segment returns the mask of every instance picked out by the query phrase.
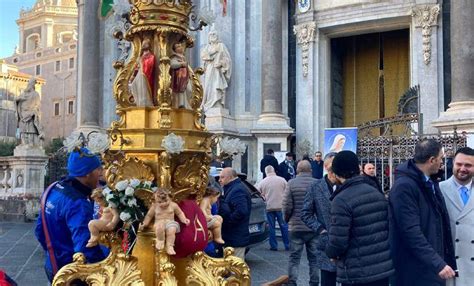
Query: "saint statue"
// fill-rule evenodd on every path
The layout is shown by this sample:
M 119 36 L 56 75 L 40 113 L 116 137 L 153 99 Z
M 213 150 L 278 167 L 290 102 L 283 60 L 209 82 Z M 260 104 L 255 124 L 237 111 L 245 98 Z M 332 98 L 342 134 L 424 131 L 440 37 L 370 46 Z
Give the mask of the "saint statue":
M 36 79 L 31 77 L 26 88 L 15 101 L 18 121 L 18 127 L 20 132 L 21 144 L 24 145 L 39 145 L 39 140 L 44 140 L 44 135 L 42 129 L 40 125 L 40 97 L 38 93 L 35 89 Z
M 147 106 L 152 106 L 156 104 L 154 93 L 155 69 L 155 57 L 151 50 L 151 44 L 149 39 L 145 39 L 142 43 L 140 59 L 138 65 L 134 74 L 131 78 L 131 91 L 133 95 L 136 105 L 140 107 Z
M 203 60 L 205 72 L 204 77 L 204 93 L 202 107 L 203 111 L 205 112 L 211 108 L 216 107 L 224 107 L 225 103 L 225 95 L 231 75 L 231 66 L 232 64 L 230 54 L 224 44 L 219 41 L 216 31 L 210 31 L 208 38 L 209 42 L 201 51 L 201 59 Z
M 173 53 L 170 58 L 170 62 L 172 81 L 172 86 L 174 106 L 178 106 L 180 108 L 184 108 L 188 107 L 186 92 L 189 80 L 189 76 L 188 65 L 184 54 L 185 48 L 184 43 L 178 42 L 173 45 Z

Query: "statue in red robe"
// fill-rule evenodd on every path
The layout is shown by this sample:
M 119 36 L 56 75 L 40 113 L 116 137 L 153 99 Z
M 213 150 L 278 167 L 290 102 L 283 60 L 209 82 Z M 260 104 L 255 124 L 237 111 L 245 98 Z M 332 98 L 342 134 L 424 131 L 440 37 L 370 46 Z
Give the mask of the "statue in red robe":
M 155 57 L 151 50 L 151 44 L 149 39 L 145 39 L 142 44 L 141 53 L 138 66 L 135 74 L 131 80 L 131 89 L 135 102 L 137 106 L 152 106 L 157 104 L 154 93 L 155 89 L 154 80 L 155 82 Z
M 186 94 L 186 92 L 189 80 L 189 75 L 188 66 L 184 52 L 185 48 L 184 43 L 178 43 L 173 44 L 173 53 L 170 58 L 170 65 L 171 69 L 170 71 L 172 78 L 173 104 L 174 107 L 184 108 L 188 108 L 189 106 Z

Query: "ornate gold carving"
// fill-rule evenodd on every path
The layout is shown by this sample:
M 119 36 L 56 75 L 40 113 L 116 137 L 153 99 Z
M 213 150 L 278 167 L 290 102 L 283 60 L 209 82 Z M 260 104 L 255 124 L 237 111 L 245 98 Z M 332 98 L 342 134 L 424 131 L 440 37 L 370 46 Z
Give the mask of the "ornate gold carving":
M 174 191 L 173 196 L 176 201 L 186 198 L 190 195 L 197 195 L 196 201 L 201 199 L 207 185 L 209 164 L 210 160 L 206 153 L 200 155 L 194 155 L 191 159 L 187 158 L 178 164 L 178 165 L 174 171 L 173 181 Z
M 198 252 L 193 255 L 192 259 L 186 268 L 188 276 L 186 278 L 186 285 L 218 286 L 223 285 L 250 285 L 250 270 L 243 260 L 237 257 L 233 256 L 234 252 L 233 248 L 224 248 L 224 258 L 211 258 L 202 252 Z
M 140 276 L 141 274 L 137 267 L 137 258 L 128 256 L 121 252 L 120 247 L 120 241 L 113 233 L 104 233 L 101 238 L 101 243 L 106 242 L 111 248 L 109 256 L 101 262 L 90 264 L 86 264 L 86 259 L 83 253 L 76 253 L 73 257 L 73 262 L 61 268 L 54 278 L 53 285 L 56 286 L 69 285 L 75 280 L 80 280 L 85 282 L 89 285 L 97 285 L 113 286 L 117 285 L 138 286 L 146 286 Z
M 132 101 L 132 96 L 129 89 L 129 80 L 131 76 L 134 71 L 134 67 L 139 59 L 139 56 L 141 48 L 141 41 L 139 37 L 135 37 L 133 40 L 133 52 L 130 59 L 126 64 L 122 66 L 118 66 L 116 79 L 115 80 L 113 89 L 114 97 L 117 102 L 117 114 L 121 107 L 122 108 L 136 105 Z
M 199 79 L 200 76 L 203 75 L 204 71 L 202 68 L 198 68 L 194 73 L 191 68 L 188 68 L 192 85 L 192 96 L 190 104 L 192 108 L 195 112 L 195 118 L 194 123 L 196 127 L 200 130 L 206 130 L 205 126 L 201 120 L 202 116 L 202 112 L 201 108 L 203 97 L 203 89 Z
M 422 32 L 423 54 L 424 62 L 427 66 L 431 61 L 431 41 L 432 27 L 437 25 L 437 20 L 440 10 L 440 4 L 434 5 L 425 5 L 414 7 L 411 14 L 414 19 L 416 29 L 417 28 L 422 28 Z
M 156 279 L 155 284 L 161 286 L 171 286 L 178 285 L 178 282 L 174 275 L 175 268 L 174 264 L 170 262 L 169 256 L 167 255 L 165 251 L 156 251 L 156 269 L 158 270 L 156 273 Z
M 311 43 L 315 41 L 314 33 L 316 29 L 316 24 L 313 20 L 313 22 L 309 22 L 300 24 L 294 26 L 294 32 L 297 38 L 297 44 L 301 47 L 302 65 L 303 75 L 305 78 L 308 74 L 309 68 L 309 50 Z
M 143 162 L 139 159 L 135 157 L 130 157 L 120 161 L 112 162 L 106 170 L 106 175 L 105 175 L 108 185 L 113 187 L 118 181 L 135 178 L 144 181 L 154 181 L 155 177 L 150 167 Z
M 160 186 L 163 188 L 170 189 L 171 187 L 171 174 L 170 170 L 171 168 L 171 164 L 170 155 L 165 151 L 160 154 Z

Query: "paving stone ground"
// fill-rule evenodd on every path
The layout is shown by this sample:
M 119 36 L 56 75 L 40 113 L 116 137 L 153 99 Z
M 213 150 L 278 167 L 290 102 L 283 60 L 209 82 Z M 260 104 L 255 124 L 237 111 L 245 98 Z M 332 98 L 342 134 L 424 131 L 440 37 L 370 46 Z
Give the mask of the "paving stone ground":
M 0 267 L 20 285 L 31 286 L 40 286 L 49 285 L 43 270 L 44 252 L 34 236 L 34 223 L 24 223 L 0 222 Z M 287 273 L 288 251 L 270 251 L 267 243 L 263 243 L 249 251 L 246 257 L 246 261 L 251 269 L 252 285 L 260 285 Z M 301 260 L 299 285 L 303 285 L 307 284 L 308 278 L 308 265 L 305 252 Z

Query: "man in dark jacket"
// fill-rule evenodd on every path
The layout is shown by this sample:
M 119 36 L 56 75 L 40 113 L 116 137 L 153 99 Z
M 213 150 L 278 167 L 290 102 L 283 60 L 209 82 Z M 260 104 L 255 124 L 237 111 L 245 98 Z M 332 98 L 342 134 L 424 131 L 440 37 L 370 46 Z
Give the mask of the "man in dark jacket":
M 324 251 L 327 245 L 328 239 L 328 230 L 330 226 L 330 211 L 331 203 L 330 198 L 333 192 L 336 181 L 334 173 L 332 170 L 332 162 L 336 153 L 332 152 L 326 155 L 324 159 L 324 167 L 328 174 L 323 179 L 317 180 L 313 183 L 307 191 L 304 200 L 304 204 L 301 213 L 301 219 L 313 232 L 316 236 L 317 240 L 317 249 L 315 254 L 316 260 L 316 267 L 321 270 L 321 286 L 336 286 L 336 265 L 329 259 Z
M 319 179 L 323 178 L 323 170 L 324 162 L 322 159 L 322 154 L 320 151 L 316 151 L 313 160 L 311 161 L 312 173 L 313 178 Z
M 37 222 L 35 234 L 46 253 L 45 258 L 45 270 L 49 281 L 52 282 L 55 274 L 62 267 L 72 262 L 74 253 L 80 252 L 84 254 L 88 263 L 94 263 L 102 260 L 106 257 L 99 246 L 89 247 L 85 247 L 90 237 L 90 232 L 88 228 L 89 221 L 93 219 L 93 201 L 89 199 L 93 189 L 97 187 L 102 170 L 101 163 L 98 157 L 89 153 L 85 147 L 80 150 L 72 152 L 69 156 L 67 165 L 68 173 L 68 177 L 54 185 L 51 189 L 48 194 L 44 193 L 42 200 L 44 202 L 45 224 L 43 222 L 43 215 L 41 210 Z M 51 246 L 51 251 L 48 251 L 48 242 Z M 47 236 L 44 234 L 47 230 Z
M 280 176 L 284 178 L 287 182 L 288 181 L 296 176 L 296 168 L 294 159 L 294 155 L 290 152 L 288 152 L 284 161 L 279 164 L 279 168 Z M 278 174 L 277 170 L 274 171 Z
M 436 180 L 432 180 L 430 176 L 437 174 L 441 164 L 443 155 L 442 146 L 436 141 L 432 139 L 426 139 L 421 141 L 416 145 L 414 158 L 404 163 L 397 168 L 395 182 L 391 190 L 389 199 L 390 205 L 390 220 L 392 253 L 396 270 L 396 286 L 403 286 L 415 285 L 420 286 L 436 286 L 445 285 L 445 281 L 455 276 L 456 267 L 453 244 L 450 233 L 449 217 L 446 208 L 445 202 Z
M 389 282 L 388 277 L 394 273 L 392 262 L 390 256 L 388 214 L 388 204 L 383 194 L 370 185 L 359 175 L 360 171 L 357 155 L 350 151 L 341 151 L 333 159 L 332 168 L 339 186 L 332 196 L 331 213 L 329 232 L 329 241 L 326 251 L 327 256 L 337 262 L 337 279 L 343 285 L 355 285 L 388 286 Z
M 222 230 L 222 237 L 225 242 L 225 246 L 229 246 L 235 248 L 235 256 L 239 257 L 245 260 L 245 246 L 248 245 L 250 239 L 249 226 L 251 207 L 251 197 L 247 188 L 237 176 L 236 171 L 229 167 L 222 170 L 219 177 L 219 182 L 224 189 L 224 193 L 220 200 L 219 209 L 219 215 L 221 215 L 223 219 Z
M 375 166 L 371 163 L 367 163 L 362 166 L 362 176 L 367 179 L 367 183 L 370 184 L 383 193 L 383 189 L 376 175 Z
M 312 178 L 310 162 L 303 160 L 298 163 L 297 170 L 297 176 L 289 181 L 286 188 L 283 200 L 283 211 L 285 219 L 288 223 L 290 236 L 290 253 L 288 267 L 289 280 L 287 285 L 297 285 L 299 266 L 303 249 L 306 247 L 306 252 L 309 265 L 309 274 L 310 278 L 309 285 L 319 285 L 319 270 L 316 264 L 318 259 L 316 246 L 317 242 L 317 234 L 310 229 L 301 221 L 300 214 L 303 207 L 303 202 L 308 189 L 317 180 Z
M 260 169 L 263 175 L 263 178 L 267 177 L 266 176 L 265 171 L 265 167 L 269 165 L 271 165 L 274 169 L 277 175 L 280 175 L 279 169 L 279 165 L 277 160 L 274 155 L 274 151 L 272 149 L 268 149 L 267 152 L 267 153 L 262 159 L 260 163 Z

